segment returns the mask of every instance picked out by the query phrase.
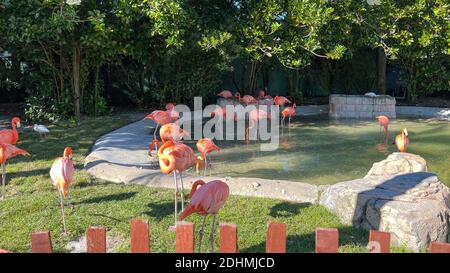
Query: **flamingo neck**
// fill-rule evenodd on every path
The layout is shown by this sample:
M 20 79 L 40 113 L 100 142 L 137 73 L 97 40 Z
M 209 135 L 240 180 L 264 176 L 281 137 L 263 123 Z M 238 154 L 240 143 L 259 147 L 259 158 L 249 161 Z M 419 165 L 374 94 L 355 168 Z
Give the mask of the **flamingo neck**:
M 190 194 L 190 198 L 192 198 L 193 194 L 194 195 L 198 188 L 198 186 L 201 186 L 205 184 L 206 183 L 202 180 L 200 179 L 196 181 L 195 181 L 192 186 Z

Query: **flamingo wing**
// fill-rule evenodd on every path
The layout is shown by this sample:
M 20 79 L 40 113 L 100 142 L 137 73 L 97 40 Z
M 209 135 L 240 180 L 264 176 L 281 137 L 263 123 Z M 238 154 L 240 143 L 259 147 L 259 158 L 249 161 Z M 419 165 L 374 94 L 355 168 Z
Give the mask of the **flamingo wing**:
M 6 157 L 7 159 L 12 158 L 18 155 L 23 155 L 30 156 L 30 154 L 28 152 L 13 145 L 4 143 L 6 148 Z
M 14 135 L 13 131 L 9 129 L 5 129 L 0 131 L 0 143 L 12 144 L 16 144 L 14 142 Z

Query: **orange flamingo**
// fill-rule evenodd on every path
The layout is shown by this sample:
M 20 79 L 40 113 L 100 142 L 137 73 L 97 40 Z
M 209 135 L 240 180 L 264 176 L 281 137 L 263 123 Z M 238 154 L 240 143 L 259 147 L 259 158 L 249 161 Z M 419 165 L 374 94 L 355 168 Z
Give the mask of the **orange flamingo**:
M 204 161 L 204 176 L 206 176 L 207 162 L 207 154 L 208 154 L 214 151 L 220 151 L 220 149 L 211 139 L 207 138 L 202 138 L 197 141 L 196 146 L 201 155 L 202 156 L 197 159 Z M 199 172 L 201 162 L 197 162 L 197 175 Z
M 245 103 L 246 105 L 253 104 L 257 104 L 258 102 L 253 96 L 249 95 L 244 95 L 241 99 L 241 95 L 240 92 L 236 92 L 235 95 L 235 96 L 240 103 Z
M 288 117 L 288 121 L 289 127 L 290 128 L 291 121 L 291 117 L 294 116 L 296 116 L 296 103 L 292 104 L 294 105 L 285 108 L 282 112 L 282 118 L 281 123 L 282 121 L 282 128 L 284 125 L 284 121 L 286 117 Z
M 260 120 L 269 119 L 270 119 L 270 116 L 266 111 L 258 109 L 254 109 L 250 111 L 249 116 L 249 125 L 246 130 L 246 142 L 248 146 L 249 140 L 249 130 L 257 125 L 257 124 Z
M 5 143 L 0 143 L 0 162 L 2 169 L 2 194 L 1 199 L 4 199 L 5 194 L 6 180 L 6 161 L 9 159 L 14 157 L 18 155 L 23 155 L 30 156 L 30 154 L 26 151 L 18 148 L 11 144 Z
M 389 134 L 388 130 L 389 122 L 389 118 L 386 116 L 382 115 L 380 116 L 376 116 L 376 120 L 377 119 L 380 126 L 380 131 L 382 126 L 383 127 L 384 127 L 386 138 L 387 139 Z
M 285 97 L 283 96 L 275 96 L 274 99 L 274 104 L 276 105 L 283 106 L 288 103 L 290 103 L 292 102 Z
M 169 103 L 165 106 L 167 114 L 168 113 L 170 117 L 172 122 L 178 120 L 180 116 L 179 117 L 179 112 L 178 112 L 174 110 L 175 106 L 173 103 Z
M 192 186 L 190 194 L 190 204 L 186 209 L 182 211 L 178 219 L 182 221 L 193 213 L 196 213 L 203 216 L 202 226 L 199 233 L 199 247 L 198 251 L 201 252 L 201 244 L 204 232 L 206 216 L 213 215 L 211 226 L 210 240 L 211 248 L 211 252 L 214 252 L 214 231 L 216 215 L 226 202 L 229 195 L 229 186 L 225 182 L 218 180 L 211 181 L 206 183 L 202 180 L 196 180 Z
M 173 123 L 169 123 L 167 124 L 166 124 L 161 127 L 159 132 L 161 141 L 164 143 L 168 141 L 178 142 L 184 136 L 188 136 L 189 134 L 188 132 L 180 128 L 177 124 Z M 157 151 L 161 146 L 161 142 L 155 138 L 150 144 L 149 147 L 149 152 L 150 156 L 153 149 L 157 149 L 154 151 L 158 152 Z
M 18 142 L 19 136 L 17 130 L 18 127 L 19 129 L 21 125 L 21 121 L 20 118 L 16 117 L 13 117 L 11 123 L 12 129 L 5 129 L 0 131 L 0 143 L 5 143 L 14 145 Z
M 67 146 L 64 150 L 63 156 L 56 159 L 53 164 L 50 171 L 50 176 L 52 180 L 53 184 L 57 189 L 59 193 L 60 197 L 60 203 L 62 219 L 65 234 L 67 232 L 66 227 L 64 213 L 64 200 L 67 196 L 69 186 L 71 182 L 71 179 L 75 169 L 72 160 L 72 148 Z
M 157 123 L 153 136 L 153 139 L 156 139 L 156 133 L 159 125 L 163 125 L 171 122 L 172 121 L 170 115 L 170 114 L 165 111 L 157 110 L 154 111 L 145 117 L 146 118 L 151 120 Z
M 178 185 L 177 174 L 179 175 L 181 184 L 181 192 L 182 210 L 184 210 L 184 188 L 182 176 L 182 172 L 186 170 L 195 164 L 197 160 L 195 156 L 194 152 L 191 148 L 184 144 L 180 143 L 176 143 L 170 140 L 162 145 L 158 151 L 158 155 L 160 168 L 163 174 L 167 174 L 174 173 L 175 195 L 175 224 L 174 229 L 176 225 L 177 216 L 178 212 L 178 197 L 179 189 Z
M 395 138 L 395 143 L 399 152 L 406 152 L 407 148 L 409 144 L 408 136 L 408 132 L 406 128 L 403 128 L 401 134 L 397 135 Z
M 224 97 L 222 98 L 229 99 L 233 97 L 233 96 L 231 92 L 231 91 L 228 90 L 224 90 L 222 91 L 216 95 L 222 97 Z

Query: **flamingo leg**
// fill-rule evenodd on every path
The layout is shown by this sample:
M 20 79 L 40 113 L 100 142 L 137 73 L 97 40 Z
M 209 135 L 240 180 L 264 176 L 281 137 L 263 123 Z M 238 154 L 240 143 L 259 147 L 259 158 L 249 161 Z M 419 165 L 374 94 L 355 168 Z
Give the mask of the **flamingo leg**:
M 181 184 L 181 200 L 182 202 L 181 205 L 183 211 L 184 209 L 185 198 L 184 193 L 184 184 L 182 176 L 182 172 L 179 173 Z
M 214 232 L 215 224 L 216 214 L 213 214 L 213 217 L 211 225 L 210 241 L 211 249 L 211 253 L 214 253 Z
M 5 197 L 6 178 L 6 167 L 5 163 L 3 163 L 1 164 L 2 170 L 2 195 L 0 200 L 3 200 Z
M 291 116 L 289 115 L 288 121 L 289 123 L 288 127 L 289 125 L 289 129 L 290 129 L 291 123 Z
M 202 223 L 201 230 L 200 228 L 199 234 L 199 238 L 198 253 L 201 253 L 202 245 L 202 241 L 204 233 L 205 228 L 205 224 L 206 218 L 207 215 L 206 214 L 203 218 Z
M 64 233 L 67 233 L 66 225 L 65 221 L 64 210 L 64 200 L 63 195 L 61 190 L 57 190 L 59 191 L 60 199 L 60 203 L 62 219 L 64 231 Z
M 204 155 L 204 162 L 205 160 L 204 169 L 204 176 L 206 177 L 207 162 L 206 152 Z
M 158 122 L 157 125 L 155 128 L 153 136 L 153 139 L 156 139 L 156 134 L 159 124 Z
M 174 214 L 175 218 L 175 228 L 176 226 L 178 211 L 177 207 L 178 197 L 178 183 L 177 178 L 176 171 L 172 172 L 174 173 L 175 189 L 175 201 L 174 206 L 175 216 Z

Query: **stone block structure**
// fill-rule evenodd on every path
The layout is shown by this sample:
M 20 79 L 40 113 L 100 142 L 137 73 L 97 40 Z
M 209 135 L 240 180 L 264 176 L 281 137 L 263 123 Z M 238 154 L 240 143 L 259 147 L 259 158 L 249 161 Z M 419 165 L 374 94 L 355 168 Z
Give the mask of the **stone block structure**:
M 347 118 L 368 119 L 372 119 L 380 115 L 384 115 L 390 118 L 396 118 L 396 111 L 395 107 L 396 101 L 393 97 L 386 95 L 371 96 L 361 95 L 330 95 L 329 100 L 329 116 L 333 118 Z

